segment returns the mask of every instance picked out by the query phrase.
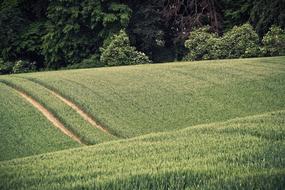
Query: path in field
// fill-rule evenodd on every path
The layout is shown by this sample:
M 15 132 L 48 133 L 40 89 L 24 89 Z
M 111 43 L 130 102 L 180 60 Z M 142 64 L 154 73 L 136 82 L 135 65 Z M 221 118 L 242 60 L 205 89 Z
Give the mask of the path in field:
M 85 144 L 79 139 L 81 138 L 78 137 L 70 131 L 64 127 L 64 125 L 49 111 L 39 103 L 31 97 L 25 93 L 15 88 L 10 85 L 8 86 L 12 87 L 15 90 L 26 100 L 32 105 L 46 117 L 53 125 L 66 135 L 73 139 L 75 141 L 83 145 Z
M 76 104 L 69 100 L 57 93 L 53 90 L 49 88 L 37 81 L 29 78 L 24 78 L 36 83 L 49 90 L 51 93 L 52 94 L 58 98 L 73 109 L 86 121 L 92 125 L 93 127 L 97 128 L 106 133 L 110 135 L 115 136 L 112 134 L 105 128 L 96 122 L 90 115 L 85 112 L 78 106 Z

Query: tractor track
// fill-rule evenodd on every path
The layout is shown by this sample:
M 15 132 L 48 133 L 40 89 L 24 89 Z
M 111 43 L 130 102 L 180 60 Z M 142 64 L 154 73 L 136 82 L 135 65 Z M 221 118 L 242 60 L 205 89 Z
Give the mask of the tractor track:
M 66 128 L 60 120 L 56 117 L 47 109 L 41 104 L 33 98 L 26 93 L 10 84 L 2 81 L 3 83 L 12 88 L 24 99 L 28 102 L 40 112 L 41 112 L 44 117 L 48 120 L 57 128 L 63 133 L 72 139 L 80 144 L 85 145 L 86 145 L 80 138 L 71 131 Z

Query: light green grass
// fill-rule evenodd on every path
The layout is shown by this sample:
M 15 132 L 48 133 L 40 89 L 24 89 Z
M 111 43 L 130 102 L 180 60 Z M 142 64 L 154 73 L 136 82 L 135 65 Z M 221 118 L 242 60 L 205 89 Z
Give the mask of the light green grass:
M 119 137 L 135 137 L 130 139 L 124 139 L 107 142 L 113 138 L 103 138 L 100 144 L 6 161 L 0 161 L 0 189 L 194 189 L 282 189 L 285 184 L 285 57 L 225 60 L 148 65 L 34 73 L 4 76 L 0 76 L 0 79 L 25 90 L 55 114 L 71 129 L 80 135 L 87 135 L 89 140 L 97 140 L 100 134 L 94 131 L 89 135 L 87 125 L 81 121 L 73 111 L 49 93 L 46 87 L 54 90 L 77 104 Z M 7 123 L 17 122 L 13 129 L 5 132 L 12 135 L 14 130 L 23 130 L 22 133 L 29 136 L 40 132 L 24 128 L 18 129 L 24 123 L 33 121 L 34 114 L 22 121 L 21 117 L 4 111 L 9 108 L 13 114 L 36 112 L 33 108 L 7 106 L 0 109 L 1 118 L 4 114 Z M 12 90 L 5 86 L 5 93 L 1 93 L 0 105 L 5 105 L 7 101 L 6 88 Z M 12 136 L 13 148 L 17 145 L 19 135 Z M 47 120 L 35 121 L 30 127 L 38 126 Z M 0 140 L 1 146 L 6 146 L 7 141 Z M 12 97 L 11 102 L 21 103 Z M 54 137 L 47 136 L 52 142 Z M 36 145 L 27 144 L 36 149 Z M 48 148 L 43 144 L 43 149 Z
M 156 132 L 180 129 L 193 125 L 222 121 L 234 118 L 283 109 L 285 108 L 285 57 L 229 60 L 206 61 L 202 62 L 161 64 L 91 69 L 35 73 L 18 75 L 21 77 L 30 78 L 55 90 L 77 103 L 87 112 L 119 136 L 130 137 Z
M 64 151 L 8 161 L 0 162 L 0 189 L 121 189 L 249 189 L 284 189 L 285 181 L 285 110 L 277 112 L 243 118 L 221 123 L 191 127 L 173 132 L 168 132 L 148 135 L 127 140 L 115 141 L 87 147 L 68 150 Z
M 11 85 L 22 90 L 31 96 L 43 105 L 57 117 L 64 125 L 64 126 L 70 130 L 80 138 L 84 143 L 89 144 L 94 144 L 109 140 L 116 139 L 115 137 L 105 133 L 91 125 L 86 121 L 75 111 L 55 96 L 51 94 L 49 90 L 35 83 L 25 79 L 13 77 L 10 77 L 4 81 L 7 82 Z
M 78 147 L 78 144 L 63 134 L 57 129 L 39 112 L 31 105 L 20 96 L 16 91 L 0 82 L 0 160 L 5 160 L 43 153 L 48 152 L 65 149 L 73 147 Z

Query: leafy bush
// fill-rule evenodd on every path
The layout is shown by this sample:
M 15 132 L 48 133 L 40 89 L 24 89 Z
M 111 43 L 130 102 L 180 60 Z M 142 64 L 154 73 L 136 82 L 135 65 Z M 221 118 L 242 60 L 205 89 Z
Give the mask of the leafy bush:
M 240 27 L 234 26 L 231 30 L 224 34 L 223 39 L 223 50 L 227 52 L 226 55 L 227 58 L 251 57 L 258 56 L 260 52 L 259 51 L 259 39 L 258 35 L 250 24 L 245 24 L 241 26 Z
M 197 29 L 190 33 L 189 39 L 185 43 L 185 47 L 189 49 L 189 53 L 184 57 L 184 60 L 190 60 L 213 59 L 229 58 L 252 57 L 260 55 L 259 39 L 257 33 L 253 29 L 253 27 L 249 24 L 245 24 L 239 27 L 235 26 L 233 29 L 226 33 L 222 37 L 218 37 L 216 34 L 209 32 L 209 27 L 205 27 Z
M 276 56 L 281 55 L 285 55 L 285 31 L 280 28 L 281 27 L 276 26 L 272 26 L 266 35 L 263 37 L 262 42 L 264 46 L 263 49 L 263 51 L 265 55 Z
M 0 57 L 0 74 L 8 74 L 12 73 L 12 69 L 14 64 L 11 62 L 6 62 L 2 59 Z
M 185 47 L 189 49 L 189 53 L 184 57 L 184 60 L 196 60 L 207 59 L 211 59 L 212 57 L 211 53 L 212 53 L 211 49 L 212 47 L 215 43 L 217 36 L 216 34 L 212 33 L 209 31 L 209 27 L 204 27 L 196 29 L 192 32 L 191 33 L 188 40 L 185 41 Z
M 14 66 L 13 67 L 13 73 L 23 73 L 33 71 L 35 71 L 35 62 L 31 63 L 27 61 L 21 60 L 17 61 L 16 61 Z
M 147 56 L 143 53 L 138 51 L 137 52 L 134 46 L 133 48 L 130 44 L 129 38 L 127 35 L 125 31 L 121 30 L 119 34 L 115 35 L 106 41 L 101 49 L 102 54 L 101 55 L 100 60 L 104 65 L 111 66 L 124 65 L 139 64 L 150 63 L 151 62 Z

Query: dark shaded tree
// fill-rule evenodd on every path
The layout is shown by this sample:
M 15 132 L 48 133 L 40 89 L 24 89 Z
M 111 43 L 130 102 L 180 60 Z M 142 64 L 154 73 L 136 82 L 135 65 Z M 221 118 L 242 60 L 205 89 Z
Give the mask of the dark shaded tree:
M 250 22 L 254 27 L 260 36 L 263 36 L 269 29 L 272 25 L 277 25 L 283 28 L 285 27 L 285 0 L 238 0 L 234 1 L 230 0 L 223 0 L 221 1 L 223 17 L 224 25 L 224 30 L 226 31 L 230 29 L 236 25 L 241 25 L 246 22 Z
M 204 0 L 200 1 L 196 0 L 160 0 L 144 1 L 136 0 L 134 1 L 129 1 L 129 5 L 133 10 L 133 16 L 132 16 L 129 28 L 130 34 L 134 36 L 130 38 L 133 40 L 140 50 L 144 51 L 152 58 L 156 57 L 157 53 L 166 52 L 170 55 L 175 52 L 174 58 L 180 59 L 184 52 L 184 47 L 183 45 L 185 40 L 188 36 L 190 31 L 192 31 L 194 27 L 200 27 L 204 25 L 210 25 L 213 31 L 220 32 L 221 28 L 221 22 L 220 7 L 216 0 Z M 163 56 L 159 56 L 159 60 Z
M 251 24 L 255 27 L 255 29 L 258 33 L 261 36 L 265 35 L 269 30 L 269 29 L 272 25 L 276 25 L 281 27 L 281 28 L 285 29 L 285 0 L 255 0 L 251 11 L 249 20 Z
M 105 39 L 112 34 L 127 26 L 131 11 L 128 6 L 117 1 L 105 0 L 105 1 L 83 0 L 85 1 L 77 0 L 52 0 L 48 9 L 48 14 L 47 33 L 44 37 L 43 48 L 43 52 L 48 67 L 58 67 L 81 62 L 85 58 L 95 53 L 98 53 L 99 48 L 102 44 L 104 39 Z
M 0 5 L 0 38 L 1 42 L 0 46 L 1 54 L 0 56 L 6 61 L 15 61 L 21 59 L 37 63 L 37 67 L 42 67 L 43 59 L 41 52 L 42 41 L 42 37 L 45 33 L 45 23 L 46 19 L 45 15 L 48 4 L 48 0 L 36 0 L 30 1 L 18 0 L 10 1 L 2 1 Z

